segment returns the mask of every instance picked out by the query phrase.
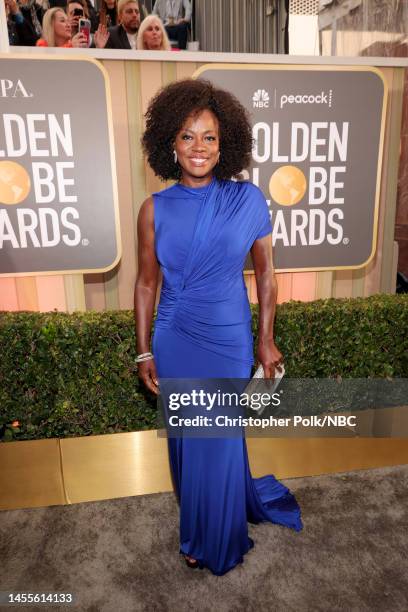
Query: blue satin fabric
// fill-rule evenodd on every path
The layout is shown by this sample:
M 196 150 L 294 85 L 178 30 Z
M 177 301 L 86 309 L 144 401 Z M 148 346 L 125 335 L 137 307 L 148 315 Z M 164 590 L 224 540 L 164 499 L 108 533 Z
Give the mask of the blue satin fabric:
M 152 345 L 159 378 L 249 378 L 254 359 L 250 309 L 243 274 L 245 258 L 254 241 L 272 231 L 267 205 L 262 192 L 249 182 L 220 181 L 213 179 L 209 185 L 201 188 L 188 188 L 179 184 L 154 194 L 155 249 L 163 274 L 163 281 Z M 254 545 L 248 535 L 248 522 L 271 521 L 299 531 L 303 528 L 300 509 L 293 494 L 272 475 L 252 479 L 249 467 L 245 437 L 239 438 L 168 438 L 169 458 L 175 489 L 180 505 L 180 552 L 192 556 L 216 575 L 222 575 L 243 560 L 243 555 Z

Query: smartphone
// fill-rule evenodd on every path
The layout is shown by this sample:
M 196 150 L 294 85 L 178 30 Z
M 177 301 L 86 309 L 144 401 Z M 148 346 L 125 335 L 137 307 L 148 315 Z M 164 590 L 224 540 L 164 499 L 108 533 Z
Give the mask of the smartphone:
M 80 18 L 78 24 L 78 32 L 80 32 L 84 34 L 87 40 L 87 44 L 89 48 L 90 40 L 90 34 L 91 24 L 90 20 L 89 20 L 85 18 Z

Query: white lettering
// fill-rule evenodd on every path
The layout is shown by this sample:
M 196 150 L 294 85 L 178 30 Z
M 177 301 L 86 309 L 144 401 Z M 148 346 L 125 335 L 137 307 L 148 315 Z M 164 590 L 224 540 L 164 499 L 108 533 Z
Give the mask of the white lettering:
M 280 155 L 278 150 L 279 146 L 279 123 L 273 122 L 272 128 L 273 132 L 272 145 L 272 155 L 273 161 L 280 162 L 285 162 L 289 161 L 288 155 Z
M 58 157 L 64 154 L 69 157 L 73 157 L 73 146 L 71 128 L 70 115 L 62 114 L 62 121 L 54 114 L 28 114 L 24 116 L 6 113 L 0 115 L 0 146 L 4 144 L 4 150 L 0 148 L 0 157 L 20 157 L 27 153 L 33 157 Z M 44 142 L 48 141 L 49 151 Z
M 69 247 L 77 246 L 81 239 L 81 232 L 79 226 L 73 221 L 79 219 L 79 211 L 72 207 L 66 207 L 61 210 L 60 215 L 57 210 L 50 208 L 41 208 L 37 210 L 28 208 L 20 208 L 14 209 L 16 214 L 15 223 L 17 227 L 13 227 L 12 219 L 6 209 L 0 209 L 0 249 L 7 246 L 7 241 L 12 248 L 28 248 L 29 238 L 34 248 L 56 246 L 62 242 Z M 69 231 L 62 234 L 62 227 Z
M 264 163 L 269 159 L 270 155 L 270 147 L 271 141 L 270 128 L 268 124 L 263 122 L 258 122 L 260 123 L 255 124 L 253 128 L 254 145 L 253 154 L 253 159 L 258 163 Z M 263 137 L 263 153 L 260 153 L 260 142 L 259 144 L 260 135 L 264 136 Z
M 64 227 L 73 231 L 75 237 L 71 238 L 66 234 L 63 234 L 62 237 L 63 242 L 68 246 L 76 246 L 80 243 L 81 235 L 79 227 L 75 224 L 69 221 L 68 220 L 68 215 L 72 216 L 75 219 L 79 219 L 79 213 L 75 208 L 71 207 L 67 207 L 62 210 L 61 217 L 61 222 Z
M 289 246 L 289 241 L 285 223 L 282 209 L 276 212 L 275 219 L 273 225 L 273 230 L 272 234 L 273 242 L 274 243 L 278 240 L 282 240 L 284 246 Z
M 35 231 L 38 225 L 38 219 L 35 211 L 31 209 L 17 209 L 17 217 L 19 233 L 20 243 L 20 248 L 27 248 L 27 236 L 29 236 L 32 242 L 32 245 L 37 248 L 41 246 L 36 234 Z M 17 243 L 17 247 L 19 246 Z
M 32 167 L 33 179 L 36 203 L 40 204 L 44 204 L 52 202 L 55 199 L 56 193 L 55 187 L 53 182 L 54 176 L 54 172 L 52 166 L 45 162 L 33 162 Z
M 4 241 L 10 241 L 12 247 L 17 249 L 19 245 L 11 223 L 7 213 L 6 209 L 0 209 L 0 248 L 3 248 Z
M 348 137 L 349 127 L 349 122 L 342 122 L 342 135 L 339 134 L 338 127 L 335 122 L 330 122 L 329 131 L 329 138 L 328 159 L 329 163 L 334 161 L 335 153 L 335 145 L 339 156 L 339 160 L 345 162 L 347 159 Z
M 326 155 L 318 155 L 316 149 L 318 146 L 322 146 L 326 145 L 326 139 L 317 137 L 317 133 L 319 129 L 327 129 L 328 123 L 326 122 L 313 122 L 311 125 L 311 135 L 310 158 L 310 162 L 322 162 L 326 161 Z
M 344 212 L 340 209 L 330 209 L 328 216 L 328 226 L 337 231 L 337 235 L 327 234 L 327 240 L 329 244 L 333 245 L 337 245 L 342 241 L 343 237 L 343 230 L 342 226 L 334 221 L 335 216 L 339 219 L 344 219 Z
M 51 155 L 56 157 L 60 155 L 58 144 L 58 140 L 67 156 L 72 157 L 73 155 L 73 149 L 70 116 L 67 114 L 63 114 L 63 121 L 64 127 L 62 128 L 54 114 L 48 115 L 50 135 Z
M 298 210 L 294 209 L 288 210 L 278 210 L 273 216 L 272 223 L 273 229 L 272 236 L 274 245 L 279 241 L 285 246 L 317 246 L 325 242 L 330 245 L 337 245 L 343 240 L 343 227 L 338 221 L 342 220 L 344 216 L 342 209 L 336 208 L 331 208 L 328 213 L 321 209 Z M 290 234 L 290 242 L 287 235 Z
M 335 167 L 330 167 L 329 190 L 329 204 L 344 204 L 344 197 L 335 197 L 335 190 L 337 189 L 344 188 L 344 182 L 336 182 L 336 174 L 342 172 L 346 172 L 346 166 L 339 167 Z
M 1 97 L 9 97 L 8 94 L 12 90 L 13 86 L 13 82 L 11 80 L 7 79 L 1 79 L 0 82 L 0 87 Z
M 24 122 L 21 116 L 14 114 L 4 114 L 3 117 L 6 148 L 8 157 L 20 157 L 26 154 L 27 150 L 27 141 Z M 13 138 L 13 124 L 15 125 L 18 135 Z M 5 156 L 2 150 L 2 156 Z
M 311 209 L 309 213 L 309 246 L 315 246 L 323 243 L 325 238 L 325 222 L 326 220 L 324 211 L 320 209 Z M 316 223 L 316 219 L 320 219 L 318 223 Z M 319 231 L 317 234 L 317 229 Z
M 347 160 L 348 140 L 348 122 L 344 122 L 338 127 L 335 122 L 313 122 L 309 125 L 303 122 L 291 122 L 287 152 L 282 150 L 283 145 L 280 141 L 280 122 L 273 122 L 271 127 L 266 122 L 257 122 L 253 127 L 254 146 L 252 155 L 255 162 L 261 164 L 271 161 L 276 163 L 305 161 L 309 158 L 311 163 L 318 162 L 334 161 L 336 157 L 343 162 Z M 281 140 L 286 143 L 286 137 Z
M 297 244 L 297 235 L 299 235 L 301 245 L 306 246 L 307 242 L 305 230 L 308 224 L 308 213 L 304 210 L 301 209 L 292 211 L 291 228 L 291 244 Z
M 325 201 L 327 193 L 326 185 L 327 181 L 327 170 L 323 167 L 310 167 L 309 184 L 309 205 L 317 205 L 321 204 Z
M 27 114 L 26 117 L 28 133 L 30 145 L 30 151 L 32 157 L 49 156 L 49 149 L 41 149 L 43 150 L 37 148 L 37 140 L 45 140 L 47 136 L 45 131 L 36 131 L 35 122 L 45 121 L 45 114 Z
M 74 169 L 74 162 L 57 162 L 56 167 L 57 180 L 59 199 L 60 203 L 70 203 L 77 202 L 77 195 L 67 195 L 65 190 L 66 186 L 70 185 L 74 185 L 74 179 L 64 177 L 64 169 Z
M 309 129 L 306 123 L 298 122 L 294 122 L 292 125 L 292 130 L 291 149 L 290 160 L 293 162 L 300 162 L 306 160 L 308 155 Z M 302 148 L 300 154 L 298 151 L 298 135 L 300 131 L 302 135 L 301 138 L 301 142 Z
M 55 209 L 47 208 L 40 208 L 39 213 L 40 229 L 42 245 L 44 247 L 50 247 L 58 245 L 60 241 L 59 220 L 58 215 Z M 50 221 L 50 230 L 49 228 L 47 220 L 47 216 Z

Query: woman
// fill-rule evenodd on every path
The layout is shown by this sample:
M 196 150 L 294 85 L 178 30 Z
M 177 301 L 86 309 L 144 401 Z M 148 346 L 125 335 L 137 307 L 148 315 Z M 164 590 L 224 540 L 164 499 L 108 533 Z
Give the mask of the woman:
M 86 37 L 83 33 L 79 32 L 71 38 L 71 23 L 65 11 L 59 7 L 55 7 L 50 9 L 45 13 L 43 21 L 43 37 L 36 41 L 36 46 L 47 47 L 88 47 L 88 42 Z M 96 47 L 100 48 L 104 47 L 109 36 L 106 27 L 100 25 L 94 36 L 94 40 Z
M 246 111 L 232 95 L 201 80 L 186 80 L 168 85 L 150 103 L 146 116 L 146 129 L 142 141 L 150 166 L 162 180 L 176 179 L 178 183 L 144 200 L 138 219 L 138 246 L 139 270 L 135 288 L 135 315 L 139 371 L 139 377 L 152 392 L 159 393 L 159 379 L 248 379 L 254 359 L 250 309 L 243 274 L 243 268 L 247 253 L 251 252 L 256 277 L 259 303 L 259 340 L 257 356 L 268 378 L 274 377 L 274 368 L 282 363 L 282 356 L 273 339 L 273 325 L 276 299 L 276 284 L 272 261 L 271 226 L 267 204 L 260 190 L 249 182 L 236 182 L 228 179 L 249 166 L 252 146 L 251 129 Z M 254 544 L 248 536 L 248 522 L 269 521 L 302 530 L 299 506 L 290 491 L 271 474 L 254 480 L 250 474 L 245 438 L 168 438 L 171 469 L 180 506 L 180 550 L 190 567 L 208 567 L 215 575 L 222 575 L 243 560 L 243 556 Z M 150 354 L 150 332 L 160 266 L 163 272 L 163 284 Z
M 107 28 L 116 26 L 118 24 L 117 5 L 117 0 L 102 0 L 98 14 L 98 22 L 101 24 L 106 26 Z
M 166 32 L 160 18 L 154 15 L 150 15 L 143 20 L 139 29 L 136 44 L 136 48 L 139 50 L 171 50 L 171 46 Z
M 43 32 L 42 37 L 37 41 L 36 45 L 46 47 L 74 47 L 73 42 L 71 39 L 71 28 L 68 17 L 63 9 L 59 7 L 55 7 L 46 11 L 43 20 Z

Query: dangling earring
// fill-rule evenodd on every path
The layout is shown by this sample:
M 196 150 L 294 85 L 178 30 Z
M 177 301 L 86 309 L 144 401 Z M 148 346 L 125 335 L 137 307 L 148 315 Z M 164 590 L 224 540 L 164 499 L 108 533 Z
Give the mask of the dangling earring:
M 175 150 L 173 150 L 174 159 L 174 163 L 177 164 L 178 159 L 177 154 Z
M 217 165 L 219 163 L 220 157 L 220 152 L 219 152 L 217 160 Z

